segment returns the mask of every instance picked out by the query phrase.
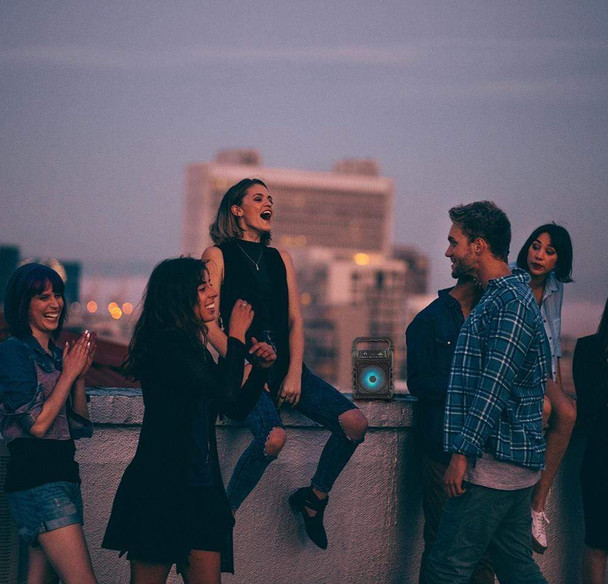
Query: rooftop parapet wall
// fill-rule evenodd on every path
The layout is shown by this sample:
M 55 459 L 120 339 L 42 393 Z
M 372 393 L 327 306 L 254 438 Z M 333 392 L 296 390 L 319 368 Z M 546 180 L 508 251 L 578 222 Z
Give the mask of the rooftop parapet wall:
M 143 421 L 144 407 L 140 390 L 127 388 L 95 388 L 86 390 L 90 398 L 89 407 L 91 418 L 94 425 L 103 426 L 107 425 L 116 426 L 140 425 Z M 400 395 L 389 401 L 385 400 L 372 400 L 358 401 L 357 405 L 367 417 L 374 429 L 401 429 L 412 428 L 415 424 L 413 407 L 417 400 L 414 396 L 406 395 Z M 281 417 L 285 427 L 322 428 L 286 404 L 281 411 Z M 218 421 L 218 426 L 241 428 L 243 424 L 226 419 Z M 351 399 L 351 394 L 344 394 Z
M 235 532 L 235 576 L 225 575 L 223 581 L 229 584 L 318 584 L 416 584 L 422 546 L 422 518 L 419 461 L 415 451 L 413 436 L 415 397 L 400 396 L 389 402 L 373 401 L 357 402 L 369 421 L 369 432 L 333 488 L 326 514 L 329 549 L 321 551 L 307 540 L 301 521 L 292 514 L 286 499 L 295 489 L 309 483 L 328 433 L 287 406 L 280 411 L 288 433 L 287 443 L 278 460 L 272 463 L 255 491 L 237 513 Z M 101 584 L 128 583 L 128 561 L 100 547 L 116 488 L 124 470 L 134 454 L 143 417 L 143 404 L 139 390 L 117 389 L 89 389 L 91 414 L 95 427 L 94 438 L 79 441 L 77 457 L 80 464 L 85 511 L 85 529 L 96 573 Z M 549 502 L 550 529 L 550 550 L 543 556 L 536 556 L 548 580 L 555 584 L 577 583 L 583 535 L 578 477 L 583 443 L 580 437 L 574 437 Z M 226 420 L 218 424 L 219 449 L 226 479 L 249 440 L 249 430 Z M 170 582 L 182 582 L 172 574 Z

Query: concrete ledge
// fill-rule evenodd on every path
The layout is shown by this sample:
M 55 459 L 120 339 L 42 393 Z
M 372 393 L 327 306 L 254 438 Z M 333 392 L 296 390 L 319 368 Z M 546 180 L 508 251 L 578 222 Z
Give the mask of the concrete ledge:
M 365 401 L 357 403 L 369 420 L 370 428 L 365 441 L 357 450 L 332 491 L 326 514 L 329 548 L 323 552 L 308 541 L 300 520 L 291 513 L 286 499 L 295 489 L 309 483 L 329 433 L 286 406 L 280 413 L 289 430 L 287 442 L 278 460 L 272 463 L 255 490 L 237 513 L 235 533 L 235 576 L 225 575 L 222 581 L 231 584 L 417 584 L 422 544 L 422 517 L 419 460 L 414 447 L 413 432 L 415 399 L 409 396 L 399 396 L 391 401 Z M 77 459 L 80 464 L 85 512 L 85 530 L 96 574 L 100 584 L 127 584 L 129 580 L 128 561 L 100 547 L 118 483 L 136 448 L 143 414 L 142 395 L 138 390 L 114 389 L 90 389 L 90 406 L 95 429 L 93 438 L 77 442 Z M 548 581 L 554 584 L 574 584 L 578 582 L 583 536 L 583 526 L 578 475 L 583 445 L 582 437 L 574 436 L 549 500 L 549 550 L 537 559 Z M 247 429 L 230 421 L 218 425 L 218 442 L 225 481 L 251 439 Z M 182 582 L 173 573 L 169 582 Z
M 92 420 L 94 424 L 103 425 L 138 425 L 142 423 L 144 410 L 140 389 L 109 388 L 95 388 L 86 390 L 90 400 L 89 407 Z M 367 417 L 370 428 L 409 428 L 414 426 L 413 405 L 418 400 L 413 396 L 404 394 L 395 396 L 393 400 L 357 400 L 356 404 Z M 281 410 L 281 417 L 286 427 L 321 427 L 286 404 Z M 218 421 L 218 425 L 231 426 L 242 426 L 237 422 L 226 419 Z M 344 394 L 352 401 L 352 394 Z

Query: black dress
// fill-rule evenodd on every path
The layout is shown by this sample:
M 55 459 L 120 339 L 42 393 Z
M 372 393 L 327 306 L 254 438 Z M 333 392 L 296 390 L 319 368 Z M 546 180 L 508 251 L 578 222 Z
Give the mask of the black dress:
M 254 367 L 246 384 L 241 388 L 246 350 L 244 343 L 229 337 L 227 354 L 221 365 L 217 366 L 206 349 L 192 346 L 185 335 L 177 331 L 166 331 L 150 341 L 147 354 L 146 373 L 141 380 L 145 411 L 139 442 L 134 459 L 127 468 L 117 491 L 102 547 L 128 553 L 131 559 L 159 563 L 185 565 L 191 549 L 198 549 L 192 539 L 192 525 L 207 527 L 218 534 L 217 548 L 222 554 L 222 571 L 233 572 L 232 551 L 232 527 L 234 523 L 222 481 L 216 445 L 215 420 L 219 412 L 238 419 L 244 418 L 257 401 L 266 378 L 265 370 Z M 197 501 L 192 498 L 191 472 L 194 461 L 198 472 L 211 478 L 210 488 L 202 490 L 214 500 Z M 197 440 L 197 447 L 193 449 L 194 422 L 207 440 Z M 195 449 L 198 460 L 191 460 Z

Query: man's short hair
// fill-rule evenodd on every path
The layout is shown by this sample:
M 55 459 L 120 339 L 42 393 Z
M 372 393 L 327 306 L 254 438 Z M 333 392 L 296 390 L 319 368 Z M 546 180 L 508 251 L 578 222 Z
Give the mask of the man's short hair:
M 478 238 L 484 239 L 488 244 L 492 254 L 497 258 L 507 262 L 511 239 L 511 228 L 509 220 L 505 213 L 491 201 L 477 201 L 469 204 L 455 206 L 449 210 L 449 215 L 452 222 L 458 225 L 471 242 Z

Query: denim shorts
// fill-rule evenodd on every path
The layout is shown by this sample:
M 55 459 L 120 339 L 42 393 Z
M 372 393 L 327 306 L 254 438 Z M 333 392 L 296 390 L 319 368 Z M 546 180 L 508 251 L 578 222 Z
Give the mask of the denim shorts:
M 21 536 L 28 545 L 35 545 L 39 534 L 77 523 L 83 524 L 83 508 L 80 485 L 68 482 L 55 482 L 41 485 L 30 489 L 6 493 L 9 510 Z

